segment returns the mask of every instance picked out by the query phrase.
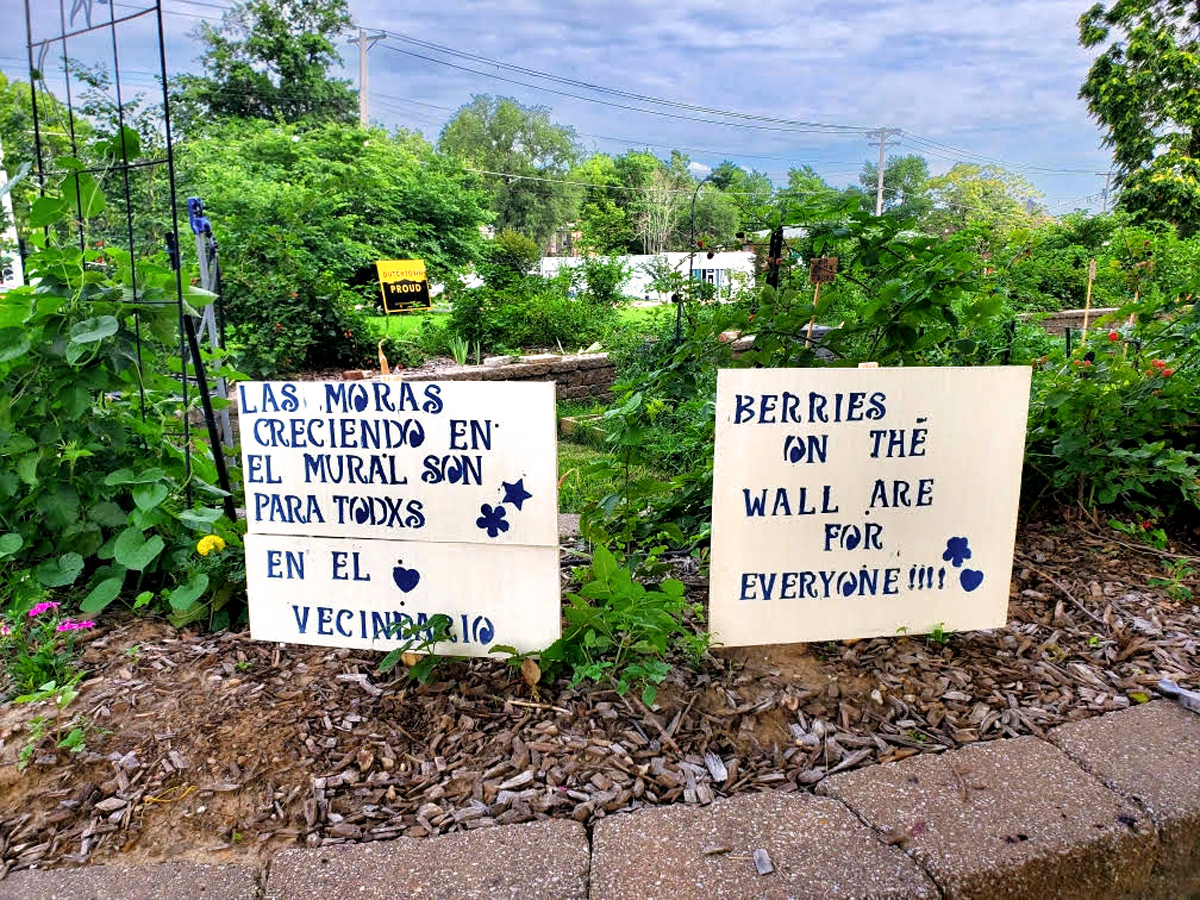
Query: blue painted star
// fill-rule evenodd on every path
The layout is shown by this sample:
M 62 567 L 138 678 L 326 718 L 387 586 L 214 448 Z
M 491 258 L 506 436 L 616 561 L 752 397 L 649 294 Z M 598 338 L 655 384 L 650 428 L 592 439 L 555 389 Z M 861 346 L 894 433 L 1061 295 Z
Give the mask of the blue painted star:
M 531 498 L 533 496 L 523 488 L 523 478 L 512 484 L 505 482 L 501 482 L 505 492 L 503 503 L 510 503 L 520 510 L 524 501 Z

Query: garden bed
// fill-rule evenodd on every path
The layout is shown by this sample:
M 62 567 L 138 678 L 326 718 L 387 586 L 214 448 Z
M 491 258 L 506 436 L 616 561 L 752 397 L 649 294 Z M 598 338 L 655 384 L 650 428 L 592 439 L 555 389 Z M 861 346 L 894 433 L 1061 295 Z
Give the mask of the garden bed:
M 634 695 L 556 685 L 533 695 L 515 671 L 492 660 L 449 664 L 427 688 L 375 672 L 380 655 L 349 650 L 254 643 L 245 632 L 200 634 L 145 620 L 118 622 L 91 639 L 83 658 L 91 673 L 68 714 L 84 713 L 91 726 L 82 752 L 56 751 L 45 741 L 24 773 L 15 766 L 30 717 L 48 710 L 17 704 L 0 706 L 0 872 L 36 866 L 160 859 L 246 860 L 279 848 L 438 833 L 548 817 L 569 817 L 588 823 L 620 809 L 671 803 L 707 803 L 717 796 L 769 790 L 808 790 L 831 773 L 1004 736 L 1040 734 L 1053 725 L 1146 701 L 1162 676 L 1194 688 L 1200 680 L 1200 613 L 1182 591 L 1146 587 L 1163 569 L 1163 556 L 1116 541 L 1087 523 L 1027 525 L 1020 531 L 1008 629 L 931 638 L 912 636 L 825 644 L 716 651 L 663 686 L 652 713 Z M 684 575 L 699 598 L 706 590 L 701 578 Z

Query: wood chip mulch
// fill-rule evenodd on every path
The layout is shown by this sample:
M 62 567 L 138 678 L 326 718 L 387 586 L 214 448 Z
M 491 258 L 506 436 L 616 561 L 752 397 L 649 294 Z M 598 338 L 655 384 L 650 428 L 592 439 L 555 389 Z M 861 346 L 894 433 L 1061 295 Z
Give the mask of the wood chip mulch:
M 90 675 L 61 725 L 82 714 L 88 724 L 86 748 L 73 754 L 44 738 L 23 773 L 15 765 L 32 717 L 54 711 L 9 703 L 0 705 L 0 874 L 29 867 L 162 859 L 246 860 L 295 844 L 311 846 L 436 834 L 559 816 L 586 823 L 621 810 L 668 803 L 706 804 L 737 792 L 808 790 L 832 773 L 985 740 L 1044 732 L 1053 726 L 1152 699 L 1160 677 L 1200 687 L 1200 624 L 1198 571 L 1184 572 L 1172 591 L 1149 584 L 1177 560 L 1117 541 L 1090 522 L 1023 525 L 1018 543 L 1007 629 L 949 635 L 944 644 L 921 636 L 711 652 L 697 669 L 680 667 L 648 711 L 636 697 L 602 689 L 567 689 L 565 680 L 532 694 L 517 671 L 493 660 L 448 664 L 430 686 L 411 685 L 398 673 L 378 675 L 379 653 L 250 642 L 248 634 L 176 632 L 164 623 L 128 619 L 96 635 L 84 656 Z M 706 587 L 692 577 L 698 598 Z

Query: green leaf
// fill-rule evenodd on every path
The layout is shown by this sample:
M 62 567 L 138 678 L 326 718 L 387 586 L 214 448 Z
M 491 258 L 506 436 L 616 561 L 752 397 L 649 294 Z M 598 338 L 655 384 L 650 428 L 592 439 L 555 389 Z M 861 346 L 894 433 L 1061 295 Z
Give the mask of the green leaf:
M 118 129 L 116 133 L 95 143 L 95 149 L 100 153 L 109 156 L 115 160 L 132 160 L 141 156 L 141 143 L 139 133 L 127 126 Z
M 23 545 L 23 539 L 20 534 L 14 532 L 11 532 L 0 535 L 0 558 L 4 558 L 15 554 Z
M 89 318 L 75 324 L 70 330 L 70 340 L 76 344 L 88 344 L 97 342 L 115 334 L 120 327 L 116 317 L 107 315 L 98 317 Z
M 118 563 L 136 571 L 144 571 L 158 556 L 164 548 L 164 541 L 158 534 L 146 540 L 141 530 L 131 526 L 119 535 L 114 546 L 115 559 Z
M 207 533 L 211 531 L 211 527 L 223 514 L 222 510 L 214 508 L 203 507 L 195 509 L 189 509 L 181 511 L 178 517 L 181 523 L 195 530 Z
M 60 220 L 66 212 L 67 204 L 65 198 L 39 197 L 32 203 L 28 218 L 29 225 L 33 228 L 42 228 L 53 224 Z
M 208 588 L 209 578 L 207 574 L 201 573 L 196 573 L 182 586 L 169 591 L 168 599 L 172 608 L 177 611 L 183 611 L 195 604 Z
M 89 512 L 89 518 L 98 524 L 110 527 L 120 527 L 127 524 L 127 515 L 116 502 L 106 501 L 95 505 Z
M 593 553 L 592 567 L 597 579 L 602 580 L 607 580 L 618 568 L 615 558 L 611 552 L 602 545 L 597 545 Z
M 91 396 L 87 390 L 79 386 L 73 386 L 62 393 L 60 399 L 63 408 L 72 419 L 77 419 L 87 411 L 91 404 Z
M 146 484 L 158 481 L 164 477 L 163 469 L 152 468 L 136 474 L 129 469 L 123 468 L 110 473 L 105 479 L 105 484 L 109 486 L 132 484 Z
M 124 581 L 124 577 L 111 577 L 98 583 L 80 603 L 80 610 L 87 613 L 97 613 L 101 611 L 118 596 Z
M 85 220 L 97 215 L 105 208 L 106 202 L 105 197 L 94 177 L 90 173 L 79 172 L 66 177 L 61 185 L 68 212 L 78 213 Z
M 154 593 L 150 591 L 143 591 L 136 596 L 133 608 L 136 609 L 142 607 L 149 603 L 154 598 Z
M 35 571 L 36 576 L 41 584 L 47 587 L 62 587 L 72 584 L 83 570 L 84 562 L 83 557 L 77 553 L 66 553 L 56 559 L 47 559 L 40 564 Z
M 18 475 L 24 483 L 31 486 L 35 486 L 38 482 L 37 471 L 37 467 L 40 460 L 40 454 L 36 452 L 23 455 L 17 462 L 16 469 Z
M 26 329 L 17 327 L 0 328 L 0 363 L 7 362 L 25 355 L 32 348 Z
M 146 511 L 156 508 L 168 495 L 168 488 L 160 482 L 137 487 L 132 492 L 134 502 L 139 509 Z

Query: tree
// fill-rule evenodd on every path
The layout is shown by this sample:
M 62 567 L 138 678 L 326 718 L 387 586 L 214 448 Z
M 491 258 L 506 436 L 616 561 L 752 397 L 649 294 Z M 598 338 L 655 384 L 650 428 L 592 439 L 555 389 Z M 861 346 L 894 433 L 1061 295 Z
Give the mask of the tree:
M 929 189 L 929 171 L 927 161 L 918 154 L 900 156 L 889 156 L 884 166 L 883 189 L 883 206 L 885 213 L 903 219 L 923 220 L 932 208 L 933 204 Z M 864 165 L 859 180 L 864 192 L 874 196 L 878 189 L 878 166 L 868 161 Z
M 669 240 L 678 210 L 680 188 L 685 182 L 665 166 L 661 166 L 652 172 L 648 183 L 640 192 L 641 210 L 636 225 L 637 231 L 647 254 L 663 253 L 669 249 Z
M 1176 223 L 1186 237 L 1200 228 L 1200 5 L 1182 0 L 1122 0 L 1108 5 L 1097 3 L 1079 18 L 1080 44 L 1088 49 L 1107 44 L 1093 64 L 1078 94 L 1105 132 L 1104 143 L 1113 149 L 1120 205 L 1141 220 L 1160 218 Z
M 1025 179 L 998 166 L 958 163 L 944 175 L 931 178 L 928 182 L 933 208 L 929 222 L 935 231 L 956 231 L 975 226 L 1000 233 L 1033 223 L 1040 208 L 1038 201 L 1042 195 Z
M 308 128 L 245 120 L 223 123 L 206 136 L 181 143 L 178 152 L 180 196 L 201 195 L 220 243 L 226 315 L 236 341 L 243 349 L 242 365 L 253 374 L 274 375 L 306 369 L 360 364 L 369 358 L 369 334 L 354 308 L 372 309 L 380 297 L 374 262 L 381 259 L 423 258 L 431 281 L 442 281 L 478 258 L 484 242 L 479 229 L 488 219 L 487 198 L 476 178 L 418 138 L 334 123 Z
M 186 132 L 215 120 L 230 118 L 256 118 L 294 122 L 302 120 L 353 122 L 357 114 L 357 98 L 348 81 L 330 78 L 330 69 L 342 61 L 334 42 L 351 24 L 347 0 L 246 0 L 223 14 L 219 27 L 203 22 L 196 35 L 205 48 L 201 58 L 206 74 L 202 76 L 184 75 L 175 79 L 175 101 L 179 107 L 178 124 Z
M 545 107 L 526 107 L 511 98 L 476 95 L 470 103 L 460 108 L 442 130 L 437 148 L 469 167 L 485 171 L 484 180 L 490 186 L 496 227 L 516 229 L 542 246 L 554 230 L 572 219 L 577 205 L 577 193 L 565 178 L 580 154 L 574 128 L 553 123 Z

